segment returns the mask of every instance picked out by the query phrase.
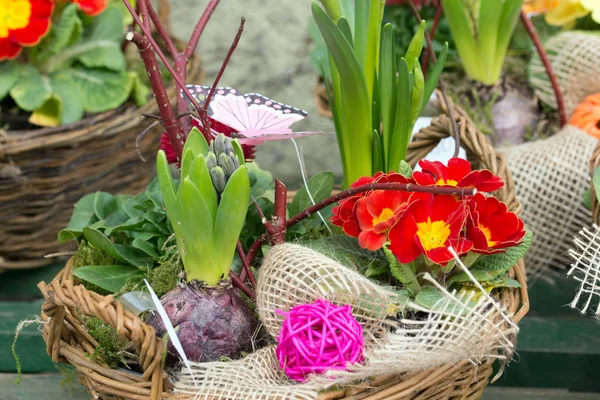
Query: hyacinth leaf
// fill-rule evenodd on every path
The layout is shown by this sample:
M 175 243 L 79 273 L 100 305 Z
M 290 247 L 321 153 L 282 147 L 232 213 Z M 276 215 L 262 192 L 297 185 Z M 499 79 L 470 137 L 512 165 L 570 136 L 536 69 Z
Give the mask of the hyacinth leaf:
M 355 11 L 353 2 L 349 1 L 341 1 L 339 4 L 340 11 L 342 16 L 347 20 L 351 28 L 351 31 L 354 36 L 355 22 Z M 336 19 L 331 18 L 336 22 L 337 23 Z
M 409 118 L 411 110 L 411 89 L 410 78 L 407 61 L 403 57 L 399 63 L 398 85 L 397 90 L 396 119 L 389 149 L 389 159 L 387 167 L 388 171 L 395 170 L 402 160 L 406 158 L 407 145 L 410 138 L 410 123 Z
M 381 51 L 379 73 L 379 93 L 383 130 L 383 134 L 382 141 L 385 166 L 388 162 L 388 155 L 390 143 L 395 121 L 396 101 L 396 89 L 397 85 L 396 72 L 397 71 L 396 60 L 395 42 L 393 25 L 389 23 L 384 26 L 381 41 Z
M 426 106 L 434 91 L 437 86 L 445 64 L 447 58 L 448 52 L 448 44 L 449 43 L 445 42 L 444 47 L 442 51 L 439 55 L 437 61 L 432 69 L 428 73 L 424 86 L 423 101 L 422 108 L 419 114 L 421 114 Z
M 373 162 L 372 171 L 377 172 L 384 170 L 384 161 L 382 137 L 375 129 L 373 132 L 373 137 L 372 141 L 373 147 L 372 151 L 373 155 Z
M 243 149 L 239 141 L 240 140 L 235 139 L 231 141 L 232 146 L 234 150 L 235 155 L 237 156 L 240 163 L 240 164 L 244 164 L 245 162 L 245 158 L 244 154 Z
M 339 29 L 317 4 L 313 3 L 312 11 L 315 20 L 328 47 L 331 56 L 334 62 L 339 78 L 332 72 L 332 79 L 334 83 L 335 114 L 345 113 L 344 118 L 339 121 L 341 129 L 340 140 L 340 150 L 345 158 L 344 162 L 345 170 L 344 182 L 347 187 L 361 176 L 371 175 L 371 152 L 364 149 L 371 149 L 372 130 L 371 113 L 371 104 L 366 82 L 359 62 L 351 46 Z M 343 91 L 344 97 L 340 96 Z
M 187 147 L 189 148 L 184 148 L 182 158 L 180 171 L 182 179 L 188 176 L 189 175 L 189 171 L 192 163 L 196 158 L 194 152 L 191 148 Z
M 198 189 L 203 199 L 204 199 L 211 216 L 212 221 L 215 221 L 218 207 L 218 198 L 211 179 L 205 160 L 204 156 L 200 155 L 195 158 L 190 167 L 189 174 L 190 179 Z
M 424 41 L 424 36 L 426 23 L 425 20 L 422 20 L 417 31 L 413 37 L 406 52 L 405 57 L 408 66 L 408 70 L 412 71 L 415 66 L 418 62 L 418 58 L 420 57 L 423 47 Z
M 329 17 L 333 22 L 337 24 L 338 20 L 342 15 L 342 13 L 340 5 L 338 1 L 339 0 L 320 0 L 323 5 L 326 12 Z
M 417 58 L 414 60 L 413 75 L 413 81 L 411 97 L 411 131 L 412 127 L 420 115 L 423 108 L 424 108 L 423 103 L 425 101 L 424 96 L 424 76 L 420 65 Z
M 379 66 L 380 37 L 381 33 L 382 16 L 381 8 L 385 5 L 379 0 L 371 0 L 366 2 L 369 4 L 368 31 L 366 46 L 366 59 L 364 65 L 364 75 L 366 78 L 368 91 L 370 100 L 374 101 L 375 79 Z
M 350 45 L 353 45 L 353 41 L 352 32 L 349 24 L 347 20 L 343 17 L 341 17 L 338 21 L 337 25 L 340 30 Z
M 181 226 L 181 233 L 180 252 L 182 256 L 187 281 L 197 280 L 210 285 L 216 285 L 222 277 L 221 268 L 219 262 L 219 255 L 215 247 L 213 232 L 214 223 L 210 217 L 210 212 L 198 189 L 188 177 L 183 179 L 180 185 L 182 188 L 178 194 L 178 200 L 181 207 L 182 221 L 171 221 L 174 226 L 178 222 Z
M 176 221 L 177 219 L 178 208 L 177 199 L 175 192 L 174 184 L 165 152 L 163 150 L 159 150 L 157 157 L 157 176 L 165 206 L 166 206 L 167 212 L 171 221 Z
M 355 51 L 356 56 L 363 71 L 365 70 L 365 65 L 367 48 L 369 16 L 369 1 L 365 0 L 357 0 L 355 3 L 355 30 L 353 47 Z
M 523 0 L 505 0 L 503 3 L 503 9 L 498 28 L 497 40 L 495 48 L 496 50 L 494 66 L 491 77 L 488 81 L 488 84 L 494 84 L 500 77 L 504 61 L 513 32 L 518 22 Z
M 481 80 L 483 75 L 478 58 L 477 46 L 474 36 L 474 27 L 470 24 L 471 20 L 467 14 L 465 7 L 468 7 L 463 0 L 442 0 L 442 4 L 445 16 L 447 21 L 464 68 L 468 76 L 474 79 Z
M 193 127 L 187 137 L 185 143 L 183 150 L 184 154 L 187 149 L 190 149 L 195 157 L 199 155 L 207 156 L 209 149 L 209 145 L 206 140 L 204 136 L 197 127 Z
M 478 37 L 479 59 L 483 71 L 491 71 L 494 69 L 496 53 L 496 44 L 498 43 L 499 25 L 503 10 L 504 2 L 500 1 L 484 1 L 480 3 L 479 9 L 478 30 Z
M 227 276 L 231 267 L 237 242 L 239 238 L 245 220 L 250 198 L 250 187 L 248 175 L 246 168 L 242 166 L 235 171 L 230 177 L 222 194 L 216 218 L 214 229 L 215 246 L 217 250 L 221 260 L 222 273 Z

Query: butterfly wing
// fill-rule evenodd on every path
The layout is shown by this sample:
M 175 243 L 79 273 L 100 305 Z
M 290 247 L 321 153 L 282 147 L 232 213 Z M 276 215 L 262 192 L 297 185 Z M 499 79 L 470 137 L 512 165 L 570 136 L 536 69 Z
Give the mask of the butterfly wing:
M 294 123 L 307 117 L 307 112 L 303 110 L 281 103 L 256 93 L 248 93 L 243 96 L 248 106 L 249 125 L 248 130 L 288 129 Z
M 263 143 L 266 141 L 279 140 L 292 139 L 314 135 L 332 133 L 330 132 L 294 132 L 290 129 L 263 129 L 259 130 L 251 130 L 238 134 L 237 137 L 241 144 L 248 145 L 258 145 Z

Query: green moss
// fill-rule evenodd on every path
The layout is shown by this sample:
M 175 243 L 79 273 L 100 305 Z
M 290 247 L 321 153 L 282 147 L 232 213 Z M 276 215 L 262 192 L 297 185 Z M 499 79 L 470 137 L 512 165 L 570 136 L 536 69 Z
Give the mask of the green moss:
M 150 284 L 158 296 L 160 297 L 167 293 L 177 285 L 180 279 L 179 275 L 183 270 L 183 265 L 179 256 L 174 256 L 160 262 L 158 266 L 153 269 L 150 273 Z
M 79 245 L 77 250 L 73 257 L 72 271 L 73 271 L 80 267 L 85 266 L 119 265 L 119 263 L 114 259 L 102 251 L 91 246 L 86 241 L 82 241 Z M 102 295 L 107 295 L 111 293 L 97 286 L 84 281 L 79 282 L 87 289 Z
M 115 368 L 119 365 L 127 364 L 127 356 L 130 354 L 126 351 L 130 347 L 130 343 L 119 335 L 113 327 L 103 322 L 99 319 L 94 317 L 89 317 L 85 319 L 85 325 L 88 332 L 98 343 L 94 353 L 89 355 L 92 360 L 104 363 L 111 368 Z

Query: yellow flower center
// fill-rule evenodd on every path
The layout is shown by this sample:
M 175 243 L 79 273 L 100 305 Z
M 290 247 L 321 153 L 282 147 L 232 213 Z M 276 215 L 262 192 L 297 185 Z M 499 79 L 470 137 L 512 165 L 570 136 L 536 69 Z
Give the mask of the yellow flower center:
M 458 182 L 454 180 L 449 179 L 447 180 L 440 178 L 436 183 L 436 185 L 440 185 L 457 186 L 458 184 Z
M 394 211 L 392 209 L 388 208 L 384 208 L 381 212 L 379 216 L 373 218 L 372 221 L 373 226 L 375 226 L 380 223 L 385 221 L 390 218 L 394 215 Z
M 451 232 L 448 224 L 442 220 L 432 222 L 430 218 L 425 222 L 417 223 L 417 234 L 424 249 L 428 251 L 435 248 L 444 247 L 445 243 Z
M 7 38 L 9 35 L 9 31 L 20 29 L 27 27 L 29 23 L 31 15 L 31 4 L 29 0 L 0 0 L 0 38 Z
M 496 243 L 497 245 L 497 241 L 492 241 L 491 238 L 491 232 L 489 228 L 482 225 L 483 224 L 478 224 L 478 228 L 482 231 L 486 239 L 487 243 L 489 247 L 493 247 Z

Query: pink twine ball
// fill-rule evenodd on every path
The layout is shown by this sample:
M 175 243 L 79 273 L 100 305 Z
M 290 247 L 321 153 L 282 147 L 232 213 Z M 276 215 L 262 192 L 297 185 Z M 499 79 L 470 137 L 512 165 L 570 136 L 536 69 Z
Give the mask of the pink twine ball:
M 301 382 L 305 381 L 308 374 L 314 373 L 319 374 L 331 370 L 347 370 L 349 364 L 363 362 L 364 341 L 362 327 L 352 314 L 352 309 L 350 305 L 340 306 L 334 305 L 325 300 L 320 299 L 312 304 L 304 304 L 293 307 L 289 312 L 275 311 L 285 317 L 280 334 L 277 338 L 278 344 L 276 352 L 281 367 L 289 378 Z

